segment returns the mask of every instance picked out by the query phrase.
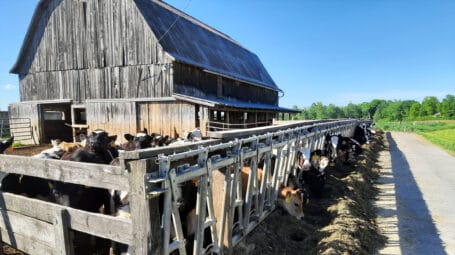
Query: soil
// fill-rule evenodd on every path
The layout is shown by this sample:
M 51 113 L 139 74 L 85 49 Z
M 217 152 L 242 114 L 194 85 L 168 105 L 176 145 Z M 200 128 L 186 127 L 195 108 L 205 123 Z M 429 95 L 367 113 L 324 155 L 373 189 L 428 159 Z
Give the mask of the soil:
M 303 221 L 286 214 L 281 208 L 276 210 L 254 230 L 235 247 L 233 254 L 263 255 L 272 254 L 372 254 L 385 243 L 386 239 L 380 232 L 376 223 L 376 214 L 372 203 L 378 191 L 373 185 L 375 181 L 379 176 L 380 167 L 377 163 L 378 153 L 384 149 L 384 134 L 379 131 L 369 145 L 363 145 L 364 152 L 357 157 L 355 161 L 348 165 L 339 163 L 326 169 L 327 181 L 321 198 L 312 197 L 304 209 L 306 214 Z M 8 154 L 29 156 L 51 147 L 47 145 L 24 149 L 15 148 L 13 152 Z M 4 244 L 3 253 L 9 255 L 27 255 L 13 249 Z
M 250 255 L 279 254 L 372 254 L 385 243 L 386 239 L 381 233 L 376 223 L 376 213 L 372 203 L 378 191 L 373 185 L 375 181 L 379 176 L 380 167 L 377 163 L 378 152 L 384 149 L 384 135 L 380 132 L 373 139 L 369 145 L 364 145 L 362 154 L 357 157 L 355 161 L 348 165 L 339 163 L 326 169 L 327 181 L 322 196 L 318 198 L 311 197 L 308 205 L 304 208 L 305 214 L 304 220 L 298 220 L 279 209 L 274 212 L 236 246 L 233 254 L 246 254 Z

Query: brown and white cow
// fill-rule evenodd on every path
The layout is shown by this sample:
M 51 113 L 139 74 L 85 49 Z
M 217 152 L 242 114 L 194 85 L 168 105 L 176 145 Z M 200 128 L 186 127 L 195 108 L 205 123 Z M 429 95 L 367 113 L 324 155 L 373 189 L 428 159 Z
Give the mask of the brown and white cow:
M 308 202 L 305 193 L 302 189 L 298 188 L 294 188 L 290 186 L 285 186 L 281 184 L 279 189 L 278 198 L 278 205 L 282 207 L 286 212 L 300 220 L 304 217 L 303 205 Z M 241 171 L 242 185 L 242 195 L 245 196 L 247 191 L 248 182 L 250 171 L 250 167 L 243 167 Z M 257 172 L 257 179 L 259 186 L 262 182 L 263 174 L 263 169 L 258 167 Z

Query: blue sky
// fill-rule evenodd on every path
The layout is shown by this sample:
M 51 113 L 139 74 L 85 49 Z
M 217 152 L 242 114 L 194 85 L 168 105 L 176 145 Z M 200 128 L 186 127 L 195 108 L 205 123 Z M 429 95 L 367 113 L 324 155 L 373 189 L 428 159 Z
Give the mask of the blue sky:
M 447 0 L 273 0 L 168 0 L 167 2 L 230 36 L 258 55 L 278 86 L 284 91 L 284 95 L 280 100 L 280 105 L 286 107 L 298 106 L 305 107 L 317 102 L 342 106 L 350 102 L 359 103 L 377 98 L 384 99 L 412 99 L 420 101 L 426 96 L 437 96 L 440 100 L 447 94 L 455 95 L 455 0 Z M 18 79 L 16 75 L 9 74 L 9 70 L 14 64 L 38 0 L 0 0 L 0 109 L 5 110 L 10 102 L 19 102 Z

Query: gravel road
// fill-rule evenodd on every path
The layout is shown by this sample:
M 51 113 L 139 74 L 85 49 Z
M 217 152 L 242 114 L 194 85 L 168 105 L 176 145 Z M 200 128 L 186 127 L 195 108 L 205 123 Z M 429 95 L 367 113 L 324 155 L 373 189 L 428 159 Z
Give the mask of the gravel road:
M 385 172 L 379 186 L 381 194 L 379 198 L 379 225 L 386 226 L 384 232 L 389 238 L 389 246 L 378 253 L 383 254 L 455 254 L 455 158 L 446 152 L 431 144 L 422 138 L 413 134 L 397 132 L 387 133 L 387 138 L 390 149 L 390 161 L 383 160 Z

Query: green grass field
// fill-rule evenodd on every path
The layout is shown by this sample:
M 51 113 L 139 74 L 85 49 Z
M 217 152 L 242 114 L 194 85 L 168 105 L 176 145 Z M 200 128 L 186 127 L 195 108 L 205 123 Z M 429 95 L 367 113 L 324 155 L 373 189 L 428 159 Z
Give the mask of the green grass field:
M 394 131 L 413 132 L 418 134 L 422 136 L 432 143 L 439 146 L 443 148 L 453 155 L 455 155 L 455 120 L 446 120 L 444 121 L 404 121 L 400 123 L 398 122 L 380 122 L 376 123 L 376 127 L 386 131 Z

